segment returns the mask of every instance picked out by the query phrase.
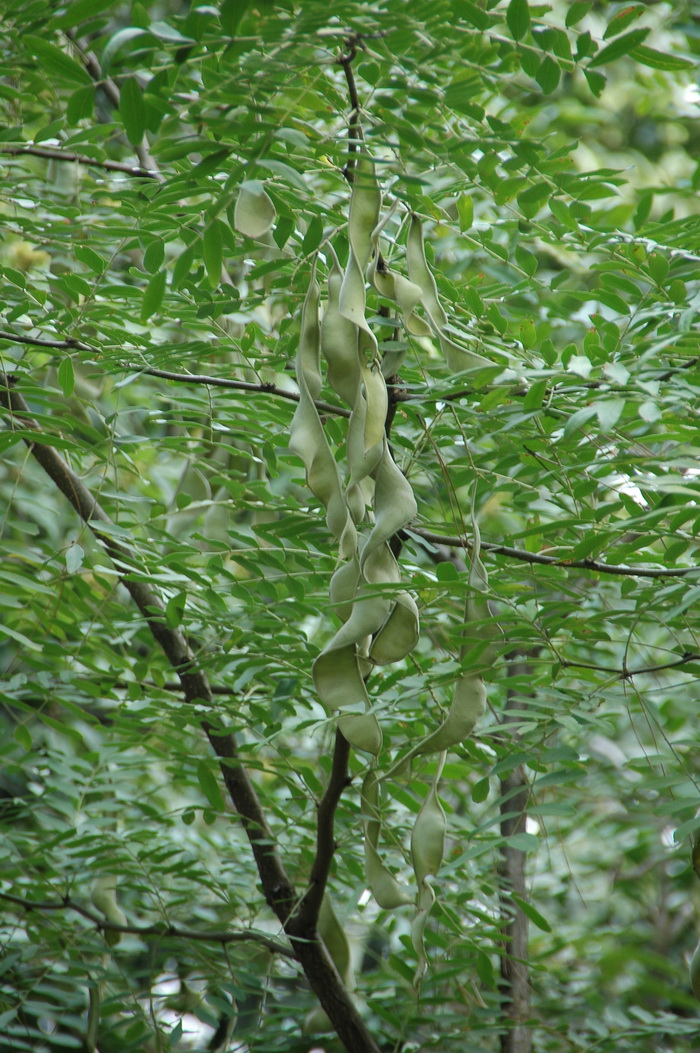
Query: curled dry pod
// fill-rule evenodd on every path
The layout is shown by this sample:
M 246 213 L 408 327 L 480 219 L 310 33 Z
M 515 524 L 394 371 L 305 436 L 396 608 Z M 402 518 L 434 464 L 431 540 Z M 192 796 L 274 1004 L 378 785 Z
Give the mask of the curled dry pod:
M 91 900 L 93 904 L 104 916 L 109 923 L 123 926 L 127 925 L 127 918 L 118 905 L 116 897 L 116 878 L 108 875 L 102 875 L 95 880 L 91 893 Z M 119 943 L 122 935 L 118 932 L 104 930 L 105 940 L 109 946 L 114 946 Z
M 411 221 L 407 238 L 407 261 L 409 277 L 421 290 L 421 305 L 425 312 L 431 330 L 439 339 L 443 352 L 450 368 L 453 372 L 486 367 L 492 364 L 488 359 L 457 344 L 452 336 L 463 336 L 449 324 L 447 316 L 440 303 L 435 279 L 427 264 L 425 256 L 421 222 L 414 214 Z M 418 332 L 414 335 L 425 335 Z M 468 334 L 463 335 L 468 339 Z
M 366 877 L 373 896 L 379 907 L 383 909 L 393 909 L 411 902 L 411 898 L 388 869 L 382 862 L 377 849 L 381 828 L 381 819 L 378 807 L 379 786 L 376 769 L 370 769 L 364 780 L 361 795 L 364 828 L 365 866 Z
M 320 292 L 313 272 L 302 311 L 300 342 L 297 354 L 297 381 L 300 392 L 300 401 L 295 412 L 290 429 L 290 448 L 301 457 L 305 465 L 308 486 L 325 507 L 328 527 L 340 543 L 341 556 L 349 559 L 357 550 L 357 535 L 346 505 L 337 464 L 330 448 L 314 402 L 321 386 L 319 365 L 320 345 L 319 307 Z
M 248 180 L 241 184 L 234 211 L 234 224 L 237 231 L 245 236 L 255 239 L 261 238 L 271 229 L 275 219 L 276 213 L 274 205 L 261 182 L 257 180 Z
M 435 900 L 435 894 L 428 878 L 437 874 L 443 858 L 446 828 L 446 817 L 438 796 L 437 787 L 446 756 L 442 752 L 436 774 L 429 791 L 416 820 L 411 839 L 411 856 L 418 886 L 417 907 L 411 930 L 412 941 L 417 957 L 417 966 L 413 982 L 415 989 L 419 986 L 427 967 L 427 960 L 424 943 L 424 933 L 428 915 Z
M 358 332 L 354 323 L 342 315 L 340 309 L 340 292 L 343 280 L 343 275 L 334 250 L 329 246 L 331 265 L 328 276 L 328 297 L 321 328 L 321 350 L 328 364 L 328 381 L 349 407 L 354 406 L 360 384 L 360 367 L 358 353 Z

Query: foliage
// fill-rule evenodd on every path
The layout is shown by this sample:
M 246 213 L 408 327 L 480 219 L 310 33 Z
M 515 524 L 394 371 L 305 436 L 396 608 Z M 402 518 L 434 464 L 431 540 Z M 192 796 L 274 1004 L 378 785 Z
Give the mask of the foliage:
M 499 980 L 508 912 L 531 922 L 529 1030 L 534 1050 L 693 1050 L 699 1034 L 687 967 L 695 944 L 689 840 L 697 829 L 697 607 L 700 170 L 697 166 L 697 4 L 425 0 L 181 3 L 102 0 L 4 0 L 0 39 L 3 414 L 2 451 L 2 888 L 4 903 L 0 1049 L 178 1049 L 337 1050 L 338 1037 L 312 1035 L 323 1020 L 260 872 L 211 745 L 233 732 L 287 873 L 301 896 L 319 859 L 334 854 L 321 927 L 376 1042 L 385 1050 L 496 1050 L 513 1021 L 508 991 Z M 361 635 L 339 650 L 338 596 L 328 590 L 340 559 L 360 559 L 326 517 L 326 491 L 306 475 L 326 441 L 345 509 L 357 484 L 364 498 L 354 524 L 365 538 L 383 515 L 369 439 L 349 413 L 375 382 L 388 399 L 375 444 L 408 492 L 382 543 L 382 574 L 367 575 L 354 608 L 418 608 L 422 635 L 391 665 L 365 661 Z M 341 694 L 347 670 L 366 679 L 369 717 L 384 734 L 376 765 L 367 749 L 352 750 L 329 846 L 322 844 L 319 804 L 338 770 L 335 704 L 312 680 L 319 654 Z M 314 279 L 329 317 L 326 283 L 335 263 L 361 300 L 343 339 L 361 340 L 362 378 L 323 365 L 310 390 L 296 353 L 315 323 Z M 456 685 L 486 681 L 489 703 L 472 736 L 449 742 L 447 756 L 417 749 L 447 718 Z M 94 535 L 32 455 L 39 448 L 57 453 L 109 514 Z M 152 633 L 153 624 L 184 636 L 215 697 L 191 699 Z M 349 205 L 375 193 L 371 168 L 383 197 L 358 253 Z M 505 829 L 515 771 L 527 778 L 527 828 Z M 395 880 L 410 903 L 384 910 L 370 893 L 378 878 Z M 526 854 L 527 896 L 504 884 L 503 860 Z M 141 612 L 131 599 L 142 585 L 164 602 Z M 396 283 L 401 275 L 420 289 L 409 310 Z M 359 714 L 341 698 L 341 728 Z M 298 437 L 303 406 L 312 432 Z

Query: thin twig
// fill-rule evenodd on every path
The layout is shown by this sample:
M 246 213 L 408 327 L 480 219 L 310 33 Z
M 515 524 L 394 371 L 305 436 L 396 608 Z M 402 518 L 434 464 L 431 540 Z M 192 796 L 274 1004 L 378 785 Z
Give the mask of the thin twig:
M 216 387 L 266 394 L 298 403 L 300 399 L 299 393 L 281 388 L 270 382 L 253 383 L 208 375 L 177 373 L 152 367 L 133 365 L 124 368 L 137 374 L 143 374 L 181 383 L 199 384 Z M 0 340 L 51 350 L 78 350 L 97 354 L 96 350 L 88 345 L 74 338 L 48 340 L 0 330 Z M 320 412 L 349 418 L 352 410 L 316 399 L 314 404 Z
M 60 162 L 75 163 L 100 168 L 107 171 L 118 172 L 131 176 L 152 179 L 159 179 L 155 171 L 136 165 L 107 160 L 101 160 L 70 151 L 57 148 L 41 147 L 30 145 L 23 146 L 1 145 L 0 154 L 15 156 L 29 155 Z
M 682 577 L 698 572 L 699 567 L 675 568 L 656 568 L 609 564 L 590 559 L 568 559 L 564 557 L 547 556 L 541 553 L 534 553 L 494 543 L 481 541 L 481 550 L 532 564 L 555 566 L 565 569 L 582 569 L 598 573 L 626 576 L 653 578 Z M 456 548 L 471 549 L 471 541 L 465 537 L 439 534 L 411 524 L 409 531 L 432 543 Z
M 6 892 L 0 892 L 0 898 L 14 904 L 28 912 L 35 911 L 45 912 L 67 910 L 76 912 L 91 922 L 101 931 L 108 931 L 144 937 L 150 936 L 175 938 L 193 941 L 217 943 L 224 945 L 239 942 L 256 942 L 265 946 L 274 953 L 294 958 L 294 954 L 290 947 L 275 938 L 256 930 L 228 931 L 215 931 L 205 932 L 183 928 L 167 923 L 158 923 L 145 926 L 123 925 L 110 922 L 74 901 L 69 897 L 65 897 L 60 901 L 30 901 Z
M 618 669 L 617 667 L 603 666 L 564 659 L 560 659 L 560 664 L 563 669 L 574 668 L 587 669 L 598 672 L 608 673 L 620 679 L 625 680 L 642 675 L 652 674 L 678 668 L 696 661 L 700 661 L 700 653 L 688 652 L 675 661 L 636 669 Z

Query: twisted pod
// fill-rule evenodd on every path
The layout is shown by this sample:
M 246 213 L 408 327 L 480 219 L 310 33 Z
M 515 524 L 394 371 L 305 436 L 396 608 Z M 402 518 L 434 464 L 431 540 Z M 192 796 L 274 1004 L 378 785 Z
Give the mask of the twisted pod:
M 351 746 L 372 756 L 362 789 L 366 877 L 378 905 L 386 910 L 412 901 L 382 861 L 378 849 L 381 826 L 377 759 L 382 743 L 381 727 L 371 707 L 366 682 L 373 667 L 400 661 L 416 646 L 419 636 L 418 609 L 411 595 L 400 589 L 399 568 L 389 543 L 416 516 L 417 508 L 411 486 L 394 461 L 385 433 L 388 398 L 385 378 L 399 367 L 402 351 L 379 359 L 377 341 L 366 319 L 366 278 L 380 293 L 396 303 L 409 334 L 437 339 L 452 371 L 489 367 L 492 363 L 457 342 L 466 336 L 451 326 L 438 298 L 436 283 L 426 263 L 421 223 L 412 215 L 407 240 L 408 278 L 385 266 L 379 248 L 381 199 L 373 162 L 364 148 L 356 156 L 348 223 L 349 256 L 344 271 L 331 247 L 328 253 L 327 301 L 320 321 L 320 291 L 314 267 L 302 311 L 296 371 L 300 400 L 291 425 L 290 448 L 303 459 L 308 486 L 325 508 L 328 528 L 338 542 L 339 561 L 330 583 L 330 599 L 342 624 L 314 661 L 313 676 L 318 695 Z M 442 755 L 429 792 L 417 818 L 411 841 L 411 855 L 419 893 L 412 934 L 418 961 L 415 982 L 417 986 L 427 967 L 422 935 L 435 895 L 430 882 L 439 869 L 444 849 L 445 815 L 436 792 L 446 750 L 467 737 L 484 709 L 486 693 L 482 676 L 472 668 L 475 652 L 486 665 L 493 658 L 493 627 L 486 600 L 487 576 L 479 557 L 479 533 L 475 522 L 461 658 L 463 667 L 447 717 L 436 730 L 415 744 L 384 778 L 398 774 L 415 756 L 436 752 Z M 321 359 L 325 361 L 328 382 L 351 411 L 345 441 L 345 469 L 342 474 L 327 438 L 314 401 L 322 390 Z M 318 927 L 336 949 L 339 969 L 348 968 L 330 903 Z

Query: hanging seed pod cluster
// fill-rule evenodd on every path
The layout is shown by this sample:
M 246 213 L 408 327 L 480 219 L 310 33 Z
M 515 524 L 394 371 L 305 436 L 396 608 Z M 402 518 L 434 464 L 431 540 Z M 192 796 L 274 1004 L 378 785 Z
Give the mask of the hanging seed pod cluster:
M 381 362 L 376 338 L 366 319 L 366 284 L 368 279 L 382 296 L 395 301 L 408 334 L 437 339 L 452 371 L 487 367 L 489 361 L 459 345 L 439 300 L 436 283 L 426 261 L 420 220 L 411 216 L 406 249 L 408 277 L 386 268 L 379 251 L 381 195 L 371 158 L 364 149 L 356 155 L 348 224 L 349 256 L 343 271 L 332 248 L 328 252 L 327 290 L 322 322 L 320 316 L 321 293 L 314 268 L 303 307 L 296 370 L 300 401 L 291 425 L 290 446 L 304 461 L 308 487 L 325 508 L 327 525 L 338 544 L 338 564 L 330 583 L 330 600 L 342 623 L 314 662 L 313 675 L 317 694 L 352 747 L 371 756 L 362 791 L 367 883 L 380 907 L 390 909 L 413 901 L 380 858 L 380 782 L 399 774 L 415 756 L 443 752 L 468 736 L 483 710 L 486 694 L 481 675 L 466 671 L 457 682 L 449 712 L 440 726 L 410 747 L 395 766 L 381 775 L 382 730 L 368 695 L 367 680 L 374 667 L 402 661 L 417 644 L 419 636 L 418 608 L 412 596 L 401 588 L 399 568 L 389 541 L 416 516 L 417 506 L 411 486 L 394 461 L 385 432 L 388 398 L 385 376 L 399 368 L 401 354 L 393 353 Z M 412 937 L 418 958 L 417 984 L 426 969 L 422 932 L 435 896 L 429 880 L 438 872 L 444 847 L 445 817 L 436 792 L 444 757 L 418 817 L 412 837 L 411 854 L 419 893 Z M 474 639 L 490 623 L 486 601 L 487 577 L 479 558 L 478 530 L 475 525 L 462 653 L 463 658 L 479 644 L 482 653 L 490 642 Z M 350 410 L 342 464 L 332 451 L 315 403 L 323 387 L 322 362 L 328 383 Z

